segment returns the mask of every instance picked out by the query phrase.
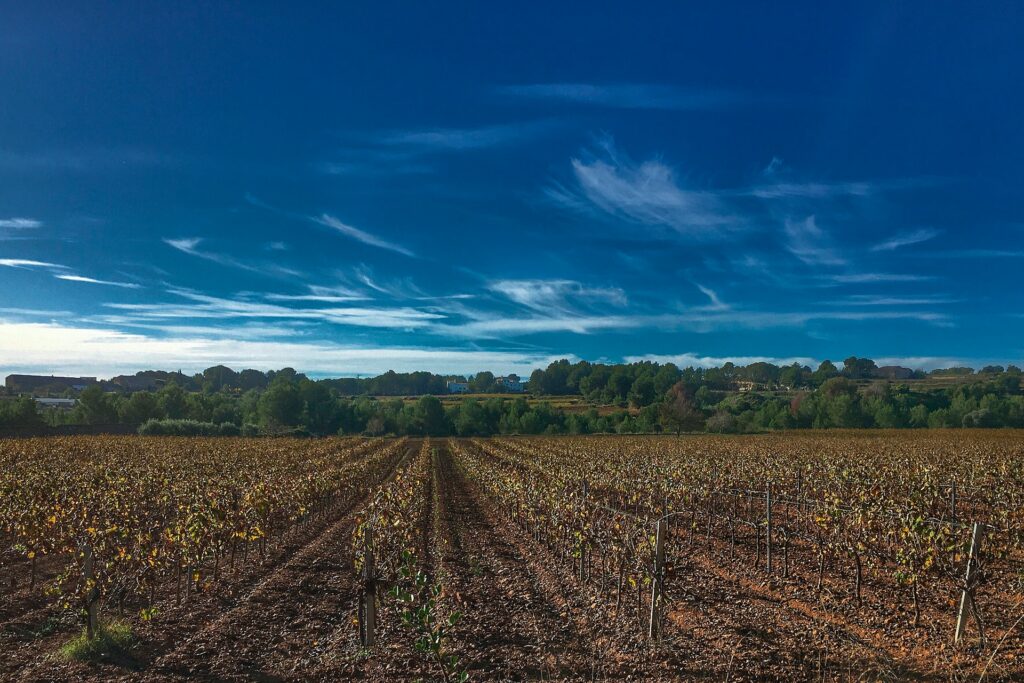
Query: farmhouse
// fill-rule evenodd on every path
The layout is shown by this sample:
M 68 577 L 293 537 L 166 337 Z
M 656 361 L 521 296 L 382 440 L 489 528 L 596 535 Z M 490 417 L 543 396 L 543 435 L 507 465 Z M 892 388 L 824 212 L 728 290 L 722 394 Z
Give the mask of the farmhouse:
M 40 408 L 44 408 L 67 411 L 73 409 L 78 403 L 77 399 L 65 398 L 34 398 L 35 402 Z
M 524 384 L 517 374 L 511 374 L 510 375 L 496 378 L 495 383 L 506 392 L 518 393 L 524 391 Z
M 465 382 L 447 381 L 447 391 L 451 394 L 458 394 L 467 393 L 470 391 L 469 384 Z
M 42 391 L 53 393 L 58 393 L 68 390 L 80 391 L 92 385 L 96 385 L 98 381 L 96 377 L 70 377 L 50 376 L 20 375 L 14 374 L 6 377 L 5 386 L 11 393 L 34 393 Z
M 166 380 L 152 376 L 148 375 L 134 375 L 136 376 L 124 375 L 116 376 L 111 379 L 111 384 L 115 385 L 122 390 L 129 393 L 140 391 L 156 391 L 166 384 Z

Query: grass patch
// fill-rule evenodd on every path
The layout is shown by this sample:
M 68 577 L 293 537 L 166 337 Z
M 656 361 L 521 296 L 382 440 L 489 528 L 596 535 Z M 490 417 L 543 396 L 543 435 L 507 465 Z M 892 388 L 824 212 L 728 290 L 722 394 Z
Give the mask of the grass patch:
M 121 622 L 113 622 L 100 625 L 94 638 L 90 640 L 84 631 L 60 648 L 60 655 L 66 659 L 90 662 L 108 659 L 131 659 L 130 651 L 135 642 L 130 626 Z

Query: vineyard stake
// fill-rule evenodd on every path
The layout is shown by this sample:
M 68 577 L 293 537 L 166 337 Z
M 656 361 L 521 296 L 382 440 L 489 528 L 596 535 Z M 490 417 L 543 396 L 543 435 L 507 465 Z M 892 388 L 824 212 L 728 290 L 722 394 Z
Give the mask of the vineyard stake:
M 772 574 L 772 488 L 770 482 L 766 490 L 766 566 L 768 574 Z
M 975 572 L 978 563 L 977 558 L 980 551 L 980 546 L 982 538 L 982 525 L 976 521 L 972 527 L 972 534 L 968 560 L 957 618 L 954 642 L 959 642 L 965 632 L 969 615 L 968 610 L 973 614 L 980 628 L 982 623 L 978 617 L 974 597 Z
M 579 546 L 579 582 L 583 584 L 586 580 L 586 568 L 587 546 L 582 529 L 581 527 Z M 581 507 L 585 509 L 589 492 L 589 483 L 585 478 L 582 482 L 582 492 L 581 490 L 583 505 Z
M 362 645 L 370 648 L 375 644 L 376 590 L 373 541 L 373 527 L 368 524 L 365 528 L 364 541 L 365 552 L 363 570 L 363 581 L 364 585 L 363 596 L 363 628 L 361 629 Z
M 954 479 L 951 484 L 950 502 L 952 519 L 955 521 L 957 520 L 957 491 L 956 480 Z
M 652 593 L 648 636 L 652 639 L 657 638 L 660 632 L 661 608 L 663 600 L 664 560 L 664 553 L 665 529 L 666 523 L 664 519 L 659 519 L 656 525 L 655 558 L 652 586 Z
M 99 595 L 99 589 L 95 582 L 94 566 L 95 560 L 92 545 L 86 545 L 84 549 L 83 570 L 83 579 L 87 590 L 84 598 L 87 621 L 87 639 L 91 641 L 97 634 L 97 602 Z

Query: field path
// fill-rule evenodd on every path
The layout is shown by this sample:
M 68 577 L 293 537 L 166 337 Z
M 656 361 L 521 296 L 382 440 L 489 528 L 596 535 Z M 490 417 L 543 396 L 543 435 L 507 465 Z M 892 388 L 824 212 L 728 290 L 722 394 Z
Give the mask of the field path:
M 515 533 L 492 510 L 454 465 L 449 449 L 442 448 L 438 460 L 441 485 L 439 518 L 440 536 L 445 541 L 440 551 L 446 599 L 463 614 L 454 631 L 451 649 L 461 657 L 473 680 L 590 679 L 594 664 L 590 657 L 592 648 L 588 638 L 580 632 L 565 606 L 565 599 L 519 544 Z

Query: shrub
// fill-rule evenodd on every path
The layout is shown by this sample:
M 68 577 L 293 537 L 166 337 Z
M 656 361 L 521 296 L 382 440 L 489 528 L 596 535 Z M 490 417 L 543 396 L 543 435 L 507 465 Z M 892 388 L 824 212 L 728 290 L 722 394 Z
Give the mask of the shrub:
M 166 419 L 162 420 L 150 419 L 139 427 L 138 434 L 146 436 L 238 436 L 241 432 L 236 425 L 227 422 L 220 424 L 183 419 Z
M 707 419 L 706 424 L 707 431 L 715 433 L 734 433 L 739 431 L 738 423 L 736 417 L 728 412 L 719 412 Z

